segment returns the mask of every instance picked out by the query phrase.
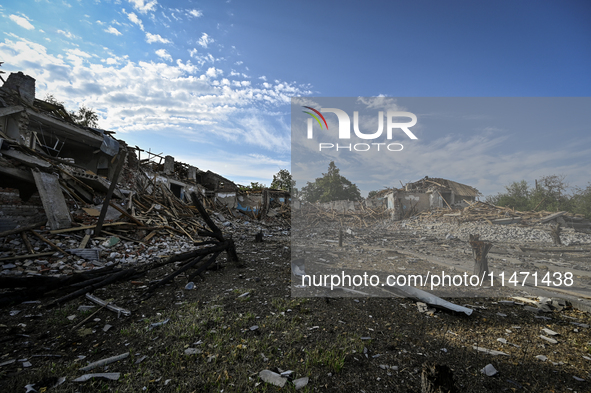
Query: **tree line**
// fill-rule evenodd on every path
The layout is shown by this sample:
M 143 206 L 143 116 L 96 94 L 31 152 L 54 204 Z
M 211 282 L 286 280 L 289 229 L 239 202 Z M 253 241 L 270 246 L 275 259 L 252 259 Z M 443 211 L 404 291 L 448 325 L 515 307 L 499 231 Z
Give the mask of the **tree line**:
M 534 184 L 530 186 L 526 180 L 516 181 L 505 187 L 505 191 L 497 194 L 486 197 L 486 201 L 495 205 L 500 206 L 513 208 L 520 211 L 567 211 L 574 214 L 582 214 L 587 218 L 591 218 L 591 182 L 586 188 L 574 187 L 570 188 L 565 180 L 567 176 L 559 175 L 549 175 L 536 180 Z

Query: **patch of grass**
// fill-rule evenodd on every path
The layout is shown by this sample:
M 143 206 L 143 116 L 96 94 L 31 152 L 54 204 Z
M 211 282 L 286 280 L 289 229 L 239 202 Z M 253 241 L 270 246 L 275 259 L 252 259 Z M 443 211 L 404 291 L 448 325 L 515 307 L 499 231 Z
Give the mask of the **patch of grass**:
M 354 339 L 350 339 L 344 336 L 337 336 L 335 340 L 328 345 L 321 347 L 314 348 L 310 350 L 306 350 L 306 362 L 309 367 L 322 366 L 326 367 L 333 372 L 337 373 L 341 371 L 345 364 L 346 355 L 362 351 L 364 345 L 359 341 Z

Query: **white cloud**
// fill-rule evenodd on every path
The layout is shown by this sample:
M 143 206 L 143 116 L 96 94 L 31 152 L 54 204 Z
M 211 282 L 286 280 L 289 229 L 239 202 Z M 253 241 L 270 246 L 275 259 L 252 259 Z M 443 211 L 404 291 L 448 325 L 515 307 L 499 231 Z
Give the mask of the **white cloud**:
M 261 151 L 265 149 L 286 152 L 289 145 L 289 128 L 276 127 L 274 114 L 271 119 L 259 119 L 275 106 L 285 104 L 293 94 L 289 89 L 295 89 L 299 95 L 310 94 L 284 82 L 281 87 L 274 85 L 269 89 L 262 89 L 249 86 L 247 80 L 235 85 L 225 78 L 220 82 L 222 70 L 212 67 L 200 73 L 194 60 L 188 61 L 175 60 L 165 49 L 158 50 L 155 57 L 158 61 L 145 61 L 133 62 L 127 57 L 117 57 L 105 48 L 105 55 L 96 56 L 89 50 L 71 49 L 60 54 L 50 54 L 43 45 L 15 36 L 0 40 L 0 58 L 11 58 L 11 67 L 36 78 L 37 95 L 43 97 L 45 93 L 51 93 L 59 99 L 65 100 L 66 107 L 79 107 L 82 103 L 96 110 L 100 117 L 99 122 L 102 128 L 116 131 L 122 139 L 141 145 L 141 139 L 147 134 L 164 136 L 174 132 L 181 141 L 201 143 L 205 140 L 221 149 L 227 147 L 227 141 L 234 141 Z
M 82 57 L 86 58 L 90 58 L 93 56 L 77 48 L 74 49 L 72 49 L 66 50 L 66 53 Z
M 152 34 L 148 32 L 146 34 L 146 42 L 150 43 L 155 43 L 155 42 L 167 44 L 171 43 L 171 41 L 167 39 L 162 37 L 158 34 Z
M 214 39 L 210 37 L 209 37 L 207 33 L 203 33 L 201 38 L 197 41 L 199 42 L 196 43 L 205 48 L 207 48 L 209 44 L 214 42 Z
M 290 164 L 289 160 L 276 159 L 260 154 L 235 154 L 225 151 L 216 151 L 197 157 L 194 155 L 176 155 L 175 157 L 178 161 L 196 166 L 202 168 L 206 168 L 214 172 L 231 179 L 237 183 L 242 184 L 250 184 L 250 182 L 261 182 L 269 186 L 274 174 L 278 172 L 279 168 L 288 168 Z
M 243 61 L 239 61 L 235 62 L 235 65 L 242 65 L 243 63 Z
M 157 4 L 156 0 L 147 1 L 143 0 L 127 0 L 132 4 L 133 8 L 134 8 L 142 14 L 147 14 L 147 13 L 155 10 Z
M 130 21 L 135 24 L 139 26 L 142 31 L 144 31 L 144 28 L 142 20 L 138 18 L 138 16 L 133 12 L 129 12 L 131 13 L 126 13 L 127 16 Z M 124 14 L 125 13 L 125 9 L 123 9 Z
M 198 49 L 194 48 L 190 50 L 189 51 L 190 56 L 194 58 L 200 66 L 204 66 L 203 65 L 208 62 L 213 63 L 220 60 L 223 60 L 223 58 L 219 58 L 217 59 L 215 58 L 209 53 L 205 55 L 199 55 L 197 50 Z
M 155 51 L 156 55 L 165 60 L 172 61 L 172 58 L 170 54 L 164 49 L 160 49 Z
M 109 26 L 109 28 L 104 30 L 104 31 L 114 35 L 118 36 L 122 35 L 122 33 L 118 31 L 115 27 L 111 26 Z
M 267 80 L 266 76 L 260 76 L 258 79 L 265 81 L 267 81 Z
M 214 67 L 210 67 L 206 72 L 206 75 L 209 77 L 214 78 L 218 76 L 219 75 L 220 77 L 223 73 L 223 71 Z
M 11 20 L 20 26 L 28 30 L 33 30 L 35 29 L 33 25 L 29 22 L 29 18 L 12 14 L 9 17 Z
M 76 38 L 76 36 L 70 32 L 59 29 L 58 28 L 57 33 L 61 34 L 70 39 Z
M 203 12 L 199 10 L 193 9 L 191 10 L 187 10 L 187 15 L 198 18 L 202 16 L 203 16 Z
M 290 133 L 280 133 L 274 132 L 272 125 L 265 122 L 264 120 L 257 116 L 252 116 L 242 120 L 241 123 L 243 127 L 243 136 L 247 143 L 264 147 L 269 150 L 273 150 L 288 151 L 290 148 Z
M 177 65 L 179 68 L 180 69 L 188 73 L 194 73 L 197 71 L 197 67 L 196 66 L 192 64 L 190 60 L 183 64 L 182 60 L 181 59 L 177 59 Z

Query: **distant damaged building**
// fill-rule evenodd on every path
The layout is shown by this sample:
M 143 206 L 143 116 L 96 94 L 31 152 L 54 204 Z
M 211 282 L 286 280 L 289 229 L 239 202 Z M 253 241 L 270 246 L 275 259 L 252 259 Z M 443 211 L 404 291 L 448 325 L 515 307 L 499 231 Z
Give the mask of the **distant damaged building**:
M 416 182 L 408 183 L 402 188 L 398 189 L 394 189 L 386 195 L 388 209 L 392 211 L 392 218 L 398 220 L 403 219 L 424 211 L 440 208 L 448 208 L 466 206 L 468 202 L 475 201 L 481 194 L 478 190 L 470 186 L 455 182 L 451 180 L 436 178 L 430 178 L 426 177 Z

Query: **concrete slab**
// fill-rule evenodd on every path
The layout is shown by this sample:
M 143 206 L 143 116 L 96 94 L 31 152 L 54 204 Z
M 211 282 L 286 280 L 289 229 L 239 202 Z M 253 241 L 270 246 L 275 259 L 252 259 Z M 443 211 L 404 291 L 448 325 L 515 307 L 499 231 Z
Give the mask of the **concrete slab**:
M 70 228 L 71 226 L 71 218 L 61 189 L 59 184 L 59 180 L 57 175 L 50 174 L 43 172 L 32 170 L 33 177 L 34 177 L 49 224 L 52 230 Z

